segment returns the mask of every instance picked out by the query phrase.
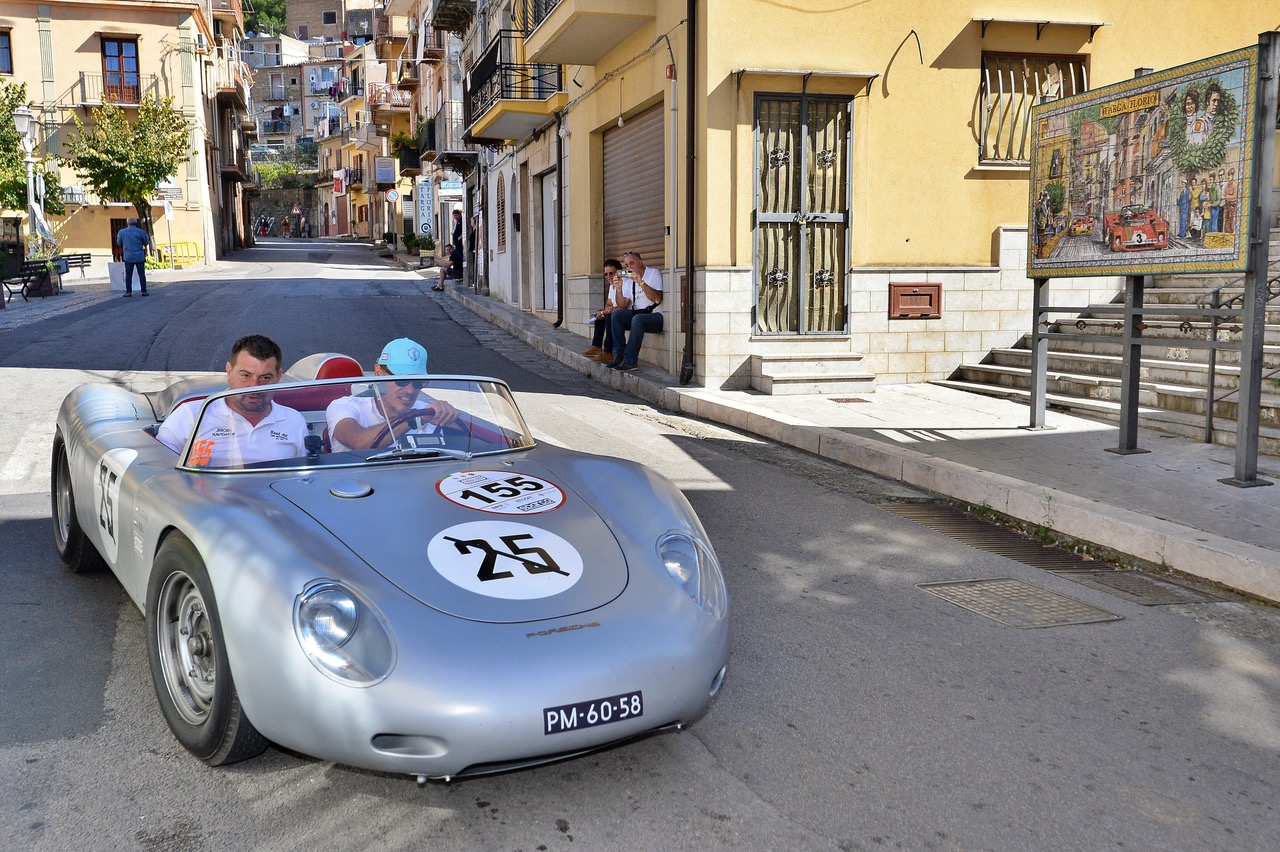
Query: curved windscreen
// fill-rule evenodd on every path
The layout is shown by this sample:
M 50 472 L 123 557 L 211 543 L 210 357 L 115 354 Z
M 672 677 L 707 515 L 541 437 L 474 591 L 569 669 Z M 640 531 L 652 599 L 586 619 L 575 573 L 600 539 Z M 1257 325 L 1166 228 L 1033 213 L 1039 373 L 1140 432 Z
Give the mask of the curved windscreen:
M 403 376 L 368 376 L 355 381 L 346 379 L 234 389 L 176 407 L 169 419 L 179 426 L 192 416 L 180 410 L 187 406 L 199 406 L 178 466 L 193 471 L 221 471 L 288 469 L 310 466 L 359 466 L 450 458 L 458 459 L 530 448 L 535 445 L 505 384 L 495 380 L 460 377 Z

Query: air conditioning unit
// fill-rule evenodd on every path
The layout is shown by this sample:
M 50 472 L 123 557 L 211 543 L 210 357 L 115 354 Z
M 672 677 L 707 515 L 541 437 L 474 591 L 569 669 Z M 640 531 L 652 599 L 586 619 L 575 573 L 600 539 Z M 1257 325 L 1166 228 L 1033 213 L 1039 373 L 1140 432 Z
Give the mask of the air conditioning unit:
M 310 105 L 310 109 L 314 110 L 318 110 L 320 105 L 318 101 L 312 101 Z
M 209 49 L 207 41 L 204 34 L 198 31 L 195 35 L 195 51 L 202 54 L 207 53 Z

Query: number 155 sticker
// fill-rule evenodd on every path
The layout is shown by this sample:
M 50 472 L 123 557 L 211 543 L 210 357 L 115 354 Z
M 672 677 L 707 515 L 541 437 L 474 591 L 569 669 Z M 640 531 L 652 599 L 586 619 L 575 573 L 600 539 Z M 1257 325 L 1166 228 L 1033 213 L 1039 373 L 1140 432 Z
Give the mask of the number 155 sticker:
M 452 474 L 437 483 L 437 489 L 444 498 L 458 505 L 489 513 L 509 515 L 532 515 L 554 510 L 563 504 L 565 497 L 561 489 L 553 483 L 537 477 L 508 471 L 472 470 Z

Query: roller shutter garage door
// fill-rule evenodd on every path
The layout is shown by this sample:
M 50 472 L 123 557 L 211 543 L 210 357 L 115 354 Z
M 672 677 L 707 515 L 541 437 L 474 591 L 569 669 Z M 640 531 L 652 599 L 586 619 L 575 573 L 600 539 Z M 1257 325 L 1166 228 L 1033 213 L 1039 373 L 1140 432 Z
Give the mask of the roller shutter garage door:
M 610 129 L 603 134 L 604 245 L 605 257 L 621 258 L 623 252 L 634 251 L 640 254 L 646 266 L 665 268 L 665 254 L 663 109 L 657 105 L 625 121 L 624 127 Z

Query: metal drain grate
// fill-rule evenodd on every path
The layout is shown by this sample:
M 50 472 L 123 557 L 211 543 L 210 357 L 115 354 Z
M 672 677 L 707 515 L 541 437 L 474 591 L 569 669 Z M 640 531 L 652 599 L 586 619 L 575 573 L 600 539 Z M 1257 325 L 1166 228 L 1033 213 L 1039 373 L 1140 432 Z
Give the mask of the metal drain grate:
M 879 508 L 927 527 L 977 549 L 1003 556 L 1033 567 L 1058 572 L 1115 570 L 1111 566 L 1081 557 L 1055 545 L 1047 545 L 977 517 L 960 509 L 934 502 L 916 503 L 879 503 Z
M 916 587 L 955 605 L 1011 627 L 1022 628 L 1037 628 L 1083 624 L 1123 620 L 1123 617 L 1092 606 L 1070 597 L 1012 578 L 992 578 L 975 580 L 923 583 Z
M 869 403 L 870 400 L 863 398 L 852 397 L 854 398 L 831 398 L 831 401 L 835 403 Z
M 1148 576 L 1136 571 L 1104 570 L 1091 571 L 1057 571 L 1053 572 L 1077 583 L 1104 591 L 1143 606 L 1222 602 L 1228 599 L 1219 596 Z

